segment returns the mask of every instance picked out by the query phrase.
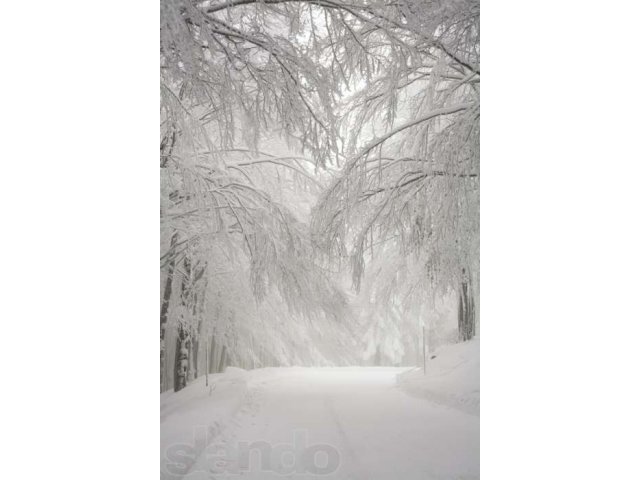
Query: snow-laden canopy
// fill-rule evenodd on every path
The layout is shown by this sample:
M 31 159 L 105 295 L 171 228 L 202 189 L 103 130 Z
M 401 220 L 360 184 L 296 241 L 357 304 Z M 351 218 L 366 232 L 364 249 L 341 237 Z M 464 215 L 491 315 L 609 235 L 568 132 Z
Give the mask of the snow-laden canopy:
M 162 0 L 161 5 L 161 330 L 161 387 L 180 389 L 191 378 L 229 363 L 249 367 L 271 364 L 345 364 L 371 357 L 372 348 L 389 361 L 402 362 L 423 324 L 438 325 L 439 305 L 458 302 L 458 331 L 463 340 L 475 334 L 479 262 L 479 2 L 471 0 L 334 1 L 328 0 L 259 0 L 216 1 Z

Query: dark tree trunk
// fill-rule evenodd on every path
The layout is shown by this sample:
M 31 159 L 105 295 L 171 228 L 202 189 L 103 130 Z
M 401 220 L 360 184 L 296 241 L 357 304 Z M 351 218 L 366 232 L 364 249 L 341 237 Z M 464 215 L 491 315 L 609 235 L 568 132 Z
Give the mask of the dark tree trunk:
M 170 260 L 168 264 L 167 276 L 164 289 L 160 315 L 160 332 L 161 340 L 160 363 L 160 383 L 161 391 L 167 390 L 166 367 L 166 357 L 165 338 L 166 326 L 168 318 L 168 312 L 172 291 L 172 287 L 175 265 L 175 257 L 173 251 L 177 243 L 178 233 L 174 232 L 171 239 L 171 244 L 169 253 L 170 257 Z
M 462 291 L 462 286 L 461 286 L 458 297 L 458 331 L 460 339 L 464 339 L 464 333 L 465 314 L 464 299 Z
M 199 375 L 199 371 L 198 360 L 200 344 L 199 339 L 199 333 L 200 327 L 197 332 L 195 332 L 193 339 L 192 354 L 193 364 L 192 362 L 193 374 L 193 379 L 197 379 Z
M 178 391 L 186 386 L 190 367 L 189 357 L 191 345 L 190 337 L 190 333 L 183 322 L 186 319 L 178 319 L 178 334 L 176 340 L 176 353 L 174 367 L 174 391 Z M 183 261 L 184 271 L 181 286 L 181 293 L 180 300 L 183 308 L 182 311 L 186 313 L 188 304 L 188 296 L 190 291 L 191 271 L 191 265 L 187 256 Z
M 199 374 L 199 369 L 198 358 L 200 346 L 200 336 L 202 332 L 204 307 L 204 300 L 206 292 L 206 288 L 207 284 L 206 277 L 203 278 L 206 268 L 206 263 L 202 267 L 196 270 L 197 271 L 194 282 L 194 289 L 198 284 L 198 289 L 193 296 L 193 313 L 194 317 L 198 318 L 198 326 L 193 339 L 193 360 L 194 378 L 198 378 Z M 206 345 L 206 338 L 205 340 L 205 347 Z
M 166 390 L 168 386 L 166 359 L 165 335 L 168 318 L 168 313 L 172 292 L 172 286 L 175 266 L 176 248 L 178 237 L 178 232 L 174 232 L 171 238 L 171 245 L 168 253 L 169 259 L 167 277 L 163 294 L 160 317 L 160 328 L 161 342 L 160 363 L 161 375 L 160 373 L 161 391 Z M 174 121 L 171 128 L 163 137 L 160 144 L 160 168 L 166 168 L 168 160 L 172 157 L 173 151 L 179 136 L 179 133 Z M 176 353 L 176 364 L 174 367 L 174 388 L 176 384 L 176 375 L 181 349 L 181 338 L 184 334 L 182 327 L 179 328 Z M 179 97 L 181 100 L 185 92 L 186 85 L 184 81 L 180 88 Z M 170 198 L 178 194 L 175 190 L 170 196 Z
M 461 283 L 459 294 L 458 311 L 458 326 L 460 339 L 463 341 L 467 341 L 471 339 L 475 336 L 475 308 L 472 290 L 469 281 L 464 276 L 465 272 L 463 269 L 463 280 Z
M 185 387 L 187 383 L 188 370 L 189 366 L 189 355 L 190 341 L 188 333 L 184 326 L 180 324 L 178 328 L 178 335 L 176 341 L 176 349 L 174 371 L 174 391 L 178 391 Z

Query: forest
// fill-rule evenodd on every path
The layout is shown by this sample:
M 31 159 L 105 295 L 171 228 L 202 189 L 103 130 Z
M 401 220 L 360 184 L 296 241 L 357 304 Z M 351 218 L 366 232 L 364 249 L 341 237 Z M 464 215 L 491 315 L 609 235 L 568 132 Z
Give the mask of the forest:
M 272 366 L 421 365 L 424 353 L 442 344 L 465 342 L 479 335 L 480 71 L 480 6 L 477 0 L 161 0 L 160 63 L 160 390 L 180 390 L 201 376 L 223 371 L 228 365 L 248 369 Z

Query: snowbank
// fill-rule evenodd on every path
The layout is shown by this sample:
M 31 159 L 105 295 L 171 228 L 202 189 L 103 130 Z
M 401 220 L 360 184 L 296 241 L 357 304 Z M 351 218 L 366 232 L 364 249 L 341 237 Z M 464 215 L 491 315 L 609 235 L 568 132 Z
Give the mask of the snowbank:
M 226 429 L 229 423 L 240 408 L 248 392 L 248 371 L 228 366 L 224 373 L 210 374 L 208 388 L 203 375 L 178 392 L 169 391 L 161 394 L 161 479 L 172 480 L 181 478 L 185 474 L 178 470 L 188 470 L 209 443 Z M 181 454 L 181 458 L 185 460 L 184 469 L 167 468 L 167 449 L 175 449 L 182 444 L 190 447 L 186 455 Z
M 426 367 L 426 376 L 421 368 L 402 373 L 397 378 L 397 384 L 401 389 L 414 396 L 425 398 L 433 402 L 460 410 L 473 415 L 479 415 L 480 405 L 480 342 L 478 337 L 468 342 L 443 346 L 430 355 L 436 355 L 435 359 L 428 359 Z

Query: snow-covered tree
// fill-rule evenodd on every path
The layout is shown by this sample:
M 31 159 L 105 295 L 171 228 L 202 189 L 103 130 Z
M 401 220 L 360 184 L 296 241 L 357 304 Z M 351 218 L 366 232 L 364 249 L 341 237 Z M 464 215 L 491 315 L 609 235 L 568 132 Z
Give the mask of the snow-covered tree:
M 211 295 L 225 270 L 248 279 L 236 287 L 259 302 L 269 299 L 277 304 L 276 310 L 291 322 L 321 318 L 329 322 L 344 321 L 346 305 L 343 295 L 326 272 L 315 264 L 306 218 L 309 209 L 289 207 L 297 203 L 309 205 L 322 186 L 313 171 L 335 146 L 336 134 L 327 134 L 335 123 L 331 117 L 331 84 L 323 80 L 323 70 L 305 58 L 305 42 L 299 41 L 295 24 L 260 4 L 252 7 L 172 0 L 162 2 L 161 55 L 161 265 L 163 283 L 161 313 L 161 388 L 168 389 L 171 374 L 176 391 L 199 371 L 203 339 L 219 342 L 220 366 L 230 357 L 255 359 L 246 345 L 236 341 L 239 329 L 251 330 L 246 319 L 258 320 L 255 306 L 239 322 L 236 317 L 240 302 L 234 304 Z M 268 356 L 279 357 L 275 343 L 261 346 Z M 221 308 L 227 310 L 226 317 L 214 317 Z M 304 145 L 313 154 L 310 159 L 301 150 Z M 167 326 L 174 338 L 167 341 Z M 281 35 L 281 28 L 288 29 L 288 36 Z M 173 369 L 167 363 L 173 357 Z
M 325 192 L 314 216 L 314 227 L 324 251 L 335 257 L 349 255 L 352 267 L 354 284 L 359 288 L 367 256 L 387 255 L 394 250 L 399 252 L 397 270 L 407 269 L 407 264 L 419 265 L 421 274 L 417 279 L 424 289 L 446 292 L 455 288 L 460 296 L 460 336 L 464 341 L 474 336 L 479 263 L 479 110 L 479 3 L 471 0 L 449 2 L 413 1 L 370 4 L 371 17 L 358 19 L 353 28 L 364 50 L 374 58 L 371 71 L 360 73 L 352 83 L 357 90 L 343 100 L 339 115 L 347 160 L 339 175 Z
M 202 370 L 203 347 L 209 363 L 225 364 L 225 357 L 256 364 L 266 357 L 276 361 L 281 344 L 272 336 L 259 356 L 253 343 L 260 315 L 285 317 L 290 325 L 307 325 L 302 331 L 290 327 L 284 340 L 292 358 L 298 355 L 293 334 L 311 339 L 319 330 L 308 322 L 321 319 L 336 333 L 348 311 L 345 296 L 327 267 L 349 255 L 355 284 L 359 288 L 367 256 L 393 251 L 397 270 L 418 264 L 421 291 L 457 289 L 460 296 L 460 329 L 465 339 L 473 334 L 478 265 L 479 99 L 479 10 L 478 1 L 384 0 L 356 0 L 347 3 L 330 0 L 161 0 L 161 92 L 161 386 L 168 389 L 171 373 L 176 390 Z M 258 302 L 246 311 L 237 299 L 239 292 L 249 293 Z M 229 271 L 236 278 L 235 288 L 221 295 Z M 309 205 L 320 199 L 313 217 L 313 236 L 309 230 Z M 274 307 L 269 315 L 263 310 L 269 302 Z

